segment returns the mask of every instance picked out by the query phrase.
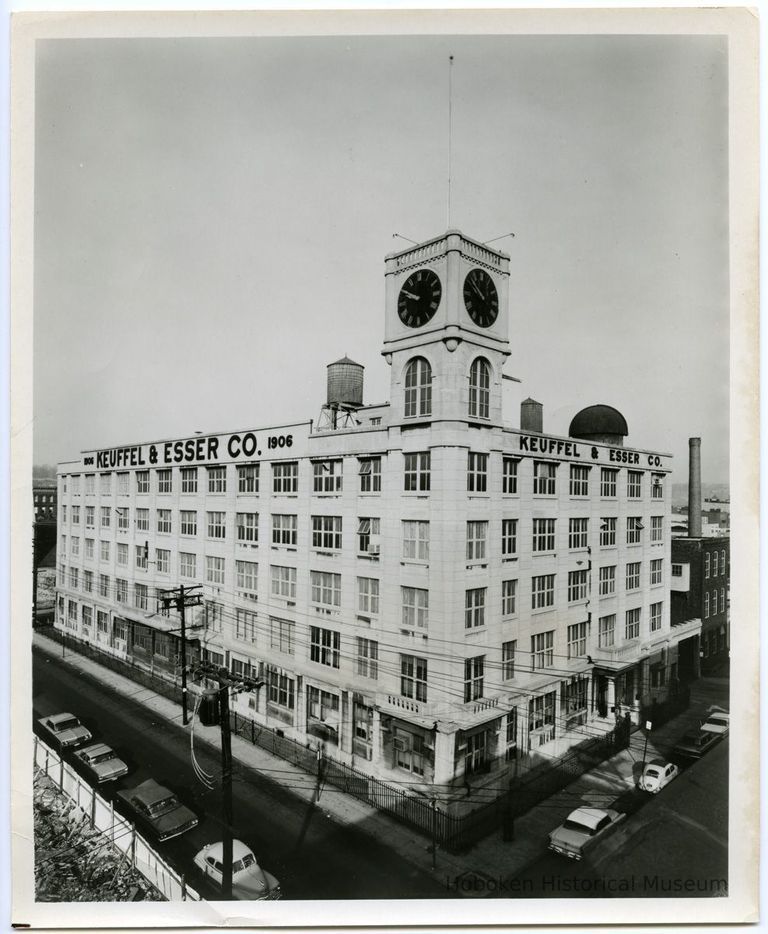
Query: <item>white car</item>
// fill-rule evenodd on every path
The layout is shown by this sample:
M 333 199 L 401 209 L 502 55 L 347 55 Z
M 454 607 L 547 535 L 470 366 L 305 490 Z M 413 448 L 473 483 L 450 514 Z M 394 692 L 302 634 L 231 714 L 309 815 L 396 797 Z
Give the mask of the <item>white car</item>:
M 625 818 L 627 814 L 611 809 L 603 809 L 583 807 L 572 812 L 560 827 L 550 833 L 549 849 L 575 860 L 582 859 L 584 850 L 600 836 L 605 834 Z
M 728 735 L 730 716 L 728 712 L 720 710 L 716 710 L 711 712 L 707 719 L 701 726 L 702 731 L 714 733 L 724 736 Z
M 641 776 L 638 784 L 640 789 L 648 792 L 654 794 L 658 793 L 663 787 L 676 778 L 679 774 L 679 770 L 676 765 L 660 760 L 656 760 L 646 765 Z
M 232 897 L 241 900 L 278 900 L 281 896 L 280 884 L 275 877 L 260 868 L 252 851 L 241 840 L 233 840 L 232 889 Z M 206 845 L 194 858 L 195 865 L 220 889 L 222 885 L 223 871 L 223 841 Z
M 59 748 L 63 749 L 77 746 L 92 740 L 92 734 L 75 716 L 69 713 L 61 713 L 39 719 L 38 722 L 41 727 L 54 741 Z

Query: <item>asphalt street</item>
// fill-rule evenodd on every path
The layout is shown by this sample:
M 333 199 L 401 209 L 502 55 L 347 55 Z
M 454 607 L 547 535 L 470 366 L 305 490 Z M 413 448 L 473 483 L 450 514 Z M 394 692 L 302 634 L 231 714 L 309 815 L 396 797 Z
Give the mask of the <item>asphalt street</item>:
M 341 899 L 444 898 L 448 895 L 442 880 L 418 869 L 356 827 L 339 825 L 322 813 L 323 795 L 336 794 L 334 789 L 323 788 L 317 805 L 309 804 L 278 783 L 234 761 L 234 836 L 252 847 L 261 866 L 280 879 L 284 899 Z M 95 739 L 110 744 L 131 767 L 128 775 L 99 789 L 109 800 L 119 788 L 131 788 L 150 777 L 174 791 L 199 817 L 199 825 L 176 839 L 157 845 L 157 850 L 203 894 L 215 898 L 214 892 L 205 892 L 194 872 L 193 857 L 204 845 L 222 839 L 220 791 L 216 788 L 210 792 L 196 779 L 191 762 L 189 734 L 175 724 L 163 721 L 142 705 L 113 692 L 86 675 L 74 672 L 35 650 L 33 668 L 33 710 L 35 719 L 59 712 L 73 712 L 91 731 Z M 220 754 L 200 741 L 194 747 L 198 763 L 214 777 L 220 774 Z

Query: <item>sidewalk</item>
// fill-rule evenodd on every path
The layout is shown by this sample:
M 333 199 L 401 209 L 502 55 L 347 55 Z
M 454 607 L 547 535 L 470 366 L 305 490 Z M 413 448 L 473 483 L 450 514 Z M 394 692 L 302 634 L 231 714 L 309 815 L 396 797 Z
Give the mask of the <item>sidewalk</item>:
M 438 850 L 436 875 L 451 880 L 469 871 L 494 878 L 513 876 L 545 851 L 547 836 L 574 808 L 587 803 L 597 806 L 609 806 L 620 795 L 633 787 L 643 759 L 645 735 L 642 730 L 632 735 L 629 747 L 581 776 L 561 791 L 539 804 L 515 821 L 513 842 L 503 842 L 500 829 L 459 855 Z M 329 791 L 321 794 L 318 805 L 327 816 L 344 825 L 359 827 L 407 861 L 425 871 L 431 871 L 432 857 L 428 839 L 351 796 Z M 177 705 L 118 673 L 72 651 L 62 658 L 61 645 L 37 631 L 33 637 L 33 646 L 62 664 L 88 675 L 113 690 L 139 702 L 182 730 L 180 709 Z M 648 736 L 646 760 L 665 756 L 686 730 L 697 725 L 712 705 L 728 706 L 728 679 L 705 679 L 691 684 L 691 704 L 689 709 Z M 232 754 L 244 765 L 269 776 L 276 770 L 286 774 L 286 781 L 300 798 L 309 802 L 314 796 L 315 778 L 285 760 L 276 758 L 265 750 L 233 734 Z M 194 735 L 215 747 L 219 747 L 218 727 L 204 727 L 197 722 Z

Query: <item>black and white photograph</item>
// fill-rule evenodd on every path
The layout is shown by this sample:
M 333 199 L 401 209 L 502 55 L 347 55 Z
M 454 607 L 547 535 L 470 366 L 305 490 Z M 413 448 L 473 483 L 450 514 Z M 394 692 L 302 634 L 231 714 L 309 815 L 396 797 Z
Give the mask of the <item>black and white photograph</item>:
M 759 787 L 757 549 L 757 31 L 746 9 L 712 11 L 482 12 L 16 16 L 12 39 L 12 544 L 14 921 L 37 927 L 428 924 L 745 921 L 756 919 Z

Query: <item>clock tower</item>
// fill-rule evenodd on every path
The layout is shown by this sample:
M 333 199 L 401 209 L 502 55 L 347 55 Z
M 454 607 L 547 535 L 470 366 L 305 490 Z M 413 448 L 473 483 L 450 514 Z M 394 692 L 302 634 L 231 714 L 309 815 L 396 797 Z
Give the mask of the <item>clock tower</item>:
M 422 418 L 473 421 L 501 424 L 502 366 L 510 352 L 508 337 L 508 297 L 509 257 L 451 228 L 444 235 L 386 256 L 386 319 L 383 355 L 392 368 L 390 397 L 394 421 L 408 422 Z

